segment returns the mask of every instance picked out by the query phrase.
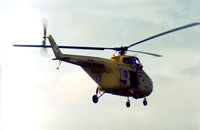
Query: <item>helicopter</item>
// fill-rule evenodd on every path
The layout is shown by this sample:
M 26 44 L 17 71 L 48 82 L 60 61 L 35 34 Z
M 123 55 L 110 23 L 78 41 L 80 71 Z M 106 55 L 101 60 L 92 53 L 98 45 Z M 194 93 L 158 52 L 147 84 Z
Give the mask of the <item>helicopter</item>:
M 198 25 L 200 25 L 199 22 L 189 24 L 176 28 L 157 34 L 140 41 L 134 43 L 128 46 L 114 47 L 95 47 L 73 46 L 61 46 L 57 45 L 50 33 L 47 37 L 47 24 L 43 22 L 43 28 L 44 34 L 43 38 L 42 45 L 18 45 L 14 44 L 13 46 L 18 47 L 27 47 L 48 48 L 52 48 L 55 58 L 52 59 L 60 61 L 57 69 L 59 69 L 61 62 L 65 62 L 80 66 L 94 81 L 97 85 L 96 92 L 92 97 L 93 103 L 97 103 L 100 97 L 107 93 L 115 95 L 127 97 L 126 107 L 130 107 L 130 102 L 129 97 L 137 99 L 143 99 L 143 105 L 147 107 L 147 97 L 152 93 L 153 89 L 153 82 L 152 80 L 143 69 L 143 66 L 138 57 L 129 55 L 126 55 L 127 51 L 132 52 L 145 54 L 157 57 L 162 57 L 162 55 L 141 51 L 129 50 L 129 48 L 155 38 L 177 31 Z M 63 54 L 60 48 L 67 49 L 71 49 L 94 50 L 113 50 L 119 53 L 117 56 L 114 55 L 109 59 L 98 57 L 79 55 Z M 46 39 L 50 40 L 49 41 L 50 45 L 46 45 Z

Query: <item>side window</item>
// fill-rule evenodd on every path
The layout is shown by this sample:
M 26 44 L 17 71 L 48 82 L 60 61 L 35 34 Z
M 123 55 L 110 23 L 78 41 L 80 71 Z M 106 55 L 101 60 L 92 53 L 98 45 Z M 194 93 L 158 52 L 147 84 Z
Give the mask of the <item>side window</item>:
M 126 70 L 123 71 L 124 78 L 127 78 L 128 76 L 128 74 Z

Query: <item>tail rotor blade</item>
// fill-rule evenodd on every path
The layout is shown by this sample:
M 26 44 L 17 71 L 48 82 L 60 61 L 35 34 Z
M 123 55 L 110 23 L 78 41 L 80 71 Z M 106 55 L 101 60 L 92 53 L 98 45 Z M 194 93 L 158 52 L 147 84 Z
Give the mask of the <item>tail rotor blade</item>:
M 43 19 L 43 32 L 44 34 L 42 44 L 45 48 L 46 44 L 46 40 L 47 36 L 46 37 L 47 29 L 47 20 L 45 19 Z
M 45 57 L 48 57 L 49 56 L 48 51 L 46 48 L 41 48 L 40 54 Z

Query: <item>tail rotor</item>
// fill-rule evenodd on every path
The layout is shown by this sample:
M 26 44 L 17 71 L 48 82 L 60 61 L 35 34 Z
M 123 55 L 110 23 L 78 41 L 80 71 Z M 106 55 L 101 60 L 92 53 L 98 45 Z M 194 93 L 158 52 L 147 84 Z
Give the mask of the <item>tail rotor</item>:
M 47 19 L 43 18 L 42 22 L 43 24 L 43 36 L 42 45 L 42 49 L 40 54 L 46 57 L 48 56 L 48 53 L 46 48 L 47 48 L 46 42 L 47 34 Z
M 46 34 L 47 30 L 47 19 L 43 19 L 43 32 L 44 34 L 42 44 L 45 49 L 46 47 L 46 38 L 47 38 Z

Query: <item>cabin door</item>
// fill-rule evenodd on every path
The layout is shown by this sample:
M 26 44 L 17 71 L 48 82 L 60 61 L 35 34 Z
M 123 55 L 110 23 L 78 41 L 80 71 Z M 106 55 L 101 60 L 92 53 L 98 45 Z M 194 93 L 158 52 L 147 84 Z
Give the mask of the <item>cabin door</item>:
M 130 87 L 136 89 L 138 89 L 138 76 L 137 72 L 131 71 L 130 72 Z

